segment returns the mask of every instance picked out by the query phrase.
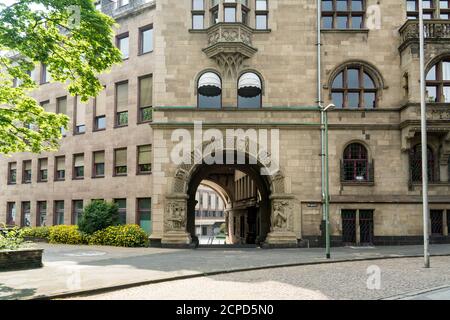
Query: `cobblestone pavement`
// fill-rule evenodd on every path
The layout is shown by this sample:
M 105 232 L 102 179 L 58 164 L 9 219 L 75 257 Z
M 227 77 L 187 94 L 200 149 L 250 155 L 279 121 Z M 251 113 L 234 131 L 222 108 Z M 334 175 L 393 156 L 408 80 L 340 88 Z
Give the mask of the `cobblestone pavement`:
M 229 300 L 250 299 L 376 299 L 392 297 L 408 292 L 446 285 L 450 286 L 450 257 L 435 257 L 431 258 L 432 267 L 428 269 L 423 268 L 423 258 L 407 258 L 370 261 L 349 262 L 270 269 L 266 270 L 242 272 L 175 281 L 143 286 L 102 294 L 76 298 L 77 299 L 207 299 Z M 367 284 L 369 266 L 373 271 L 378 267 L 381 272 L 380 289 L 369 290 Z M 450 291 L 446 289 L 429 295 L 417 295 L 417 298 L 431 299 L 436 297 L 450 299 Z M 369 284 L 376 286 L 376 281 Z
M 188 277 L 214 273 L 268 267 L 330 262 L 338 260 L 345 260 L 399 257 L 423 254 L 423 246 L 357 247 L 346 247 L 332 248 L 332 260 L 325 260 L 323 248 L 299 249 L 218 248 L 208 249 L 204 248 L 196 250 L 186 249 L 138 248 L 121 248 L 97 246 L 53 245 L 40 243 L 36 245 L 44 249 L 43 261 L 45 266 L 39 269 L 4 272 L 0 272 L 0 300 L 15 299 L 25 299 L 51 296 L 118 286 L 135 286 L 143 283 L 158 282 L 179 277 Z M 431 251 L 433 255 L 450 255 L 450 245 L 431 245 Z M 321 266 L 316 266 L 317 270 L 320 270 Z

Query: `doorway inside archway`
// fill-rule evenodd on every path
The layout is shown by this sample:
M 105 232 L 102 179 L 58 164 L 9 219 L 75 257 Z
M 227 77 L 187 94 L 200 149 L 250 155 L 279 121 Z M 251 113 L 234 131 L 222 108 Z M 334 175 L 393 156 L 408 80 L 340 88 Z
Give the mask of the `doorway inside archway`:
M 204 164 L 199 166 L 191 177 L 188 188 L 187 229 L 193 240 L 201 246 L 225 245 L 232 246 L 255 246 L 263 243 L 270 230 L 270 188 L 266 177 L 260 175 L 260 167 L 256 165 L 208 165 Z M 223 203 L 223 218 L 220 211 Z

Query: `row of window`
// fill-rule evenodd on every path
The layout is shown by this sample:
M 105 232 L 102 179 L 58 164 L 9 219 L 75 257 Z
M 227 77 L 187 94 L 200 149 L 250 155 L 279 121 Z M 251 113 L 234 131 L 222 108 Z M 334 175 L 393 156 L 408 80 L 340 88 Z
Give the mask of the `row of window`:
M 30 227 L 34 225 L 39 226 L 57 225 L 70 224 L 77 225 L 83 212 L 84 200 L 73 200 L 71 207 L 71 221 L 65 221 L 65 200 L 55 200 L 53 208 L 53 221 L 48 221 L 48 206 L 47 201 L 37 201 L 35 214 L 31 214 L 31 201 L 25 201 L 21 202 L 20 223 L 20 227 Z M 136 198 L 136 216 L 135 223 L 138 224 L 149 234 L 151 233 L 151 198 Z M 17 218 L 16 202 L 7 202 L 6 224 L 10 226 L 17 225 Z M 124 199 L 114 199 L 113 201 L 117 204 L 119 211 L 119 220 L 121 224 L 127 224 L 127 199 L 123 198 Z M 94 199 L 91 201 L 100 201 L 104 199 Z
M 73 130 L 74 134 L 82 134 L 86 132 L 86 116 L 88 107 L 93 109 L 93 131 L 100 131 L 106 129 L 106 116 L 107 110 L 106 85 L 98 96 L 87 103 L 83 103 L 79 97 L 75 98 L 73 110 Z M 138 120 L 138 124 L 152 121 L 152 101 L 153 79 L 152 75 L 146 75 L 138 78 L 138 90 L 137 94 L 138 98 Z M 129 105 L 129 81 L 128 80 L 115 83 L 114 108 L 114 127 L 123 127 L 128 125 Z M 68 115 L 68 100 L 67 96 L 56 98 L 56 113 Z M 44 110 L 50 111 L 50 101 L 48 100 L 40 103 Z M 65 134 L 64 129 L 61 129 L 64 136 Z
M 374 182 L 374 171 L 373 162 L 369 162 L 369 157 L 368 152 L 365 146 L 359 143 L 352 143 L 345 148 L 343 156 L 343 160 L 341 170 L 341 177 L 343 182 Z M 422 167 L 421 146 L 419 143 L 410 150 L 410 179 L 412 183 L 422 182 Z M 428 180 L 431 182 L 438 182 L 439 162 L 436 161 L 438 158 L 432 148 L 428 146 Z M 449 180 L 450 178 L 450 156 L 448 162 L 448 168 Z
M 139 28 L 138 45 L 138 55 L 141 55 L 152 52 L 154 48 L 153 43 L 154 34 L 153 29 L 153 24 L 150 24 L 143 27 Z M 123 60 L 130 58 L 130 36 L 129 32 L 125 32 L 116 36 L 116 44 L 117 48 L 121 51 Z
M 364 29 L 366 16 L 367 4 L 365 0 L 321 0 L 322 22 L 322 29 Z M 424 19 L 450 19 L 450 0 L 423 0 L 423 13 Z M 406 14 L 408 19 L 418 19 L 419 15 L 419 0 L 405 0 L 406 2 L 407 13 Z
M 196 210 L 195 213 L 195 217 L 200 218 L 200 217 L 207 218 L 213 217 L 214 218 L 223 218 L 224 216 L 224 211 L 222 210 Z
M 374 81 L 381 78 L 373 69 L 360 63 L 350 63 L 340 67 L 340 71 L 334 77 L 330 87 L 331 99 L 337 108 L 356 109 L 373 109 L 377 107 L 381 88 L 379 81 Z M 427 102 L 450 103 L 450 58 L 444 58 L 432 66 L 427 73 Z M 217 109 L 222 107 L 222 81 L 219 74 L 212 72 L 205 72 L 199 78 L 197 83 L 198 103 L 198 108 L 208 108 Z M 239 77 L 238 81 L 237 104 L 238 108 L 260 108 L 262 105 L 262 82 L 261 77 L 252 72 L 246 72 Z
M 152 169 L 151 165 L 152 159 L 152 145 L 143 145 L 137 147 L 137 170 L 136 174 L 150 174 Z M 113 176 L 126 176 L 128 172 L 127 160 L 128 156 L 127 152 L 127 148 L 114 149 L 113 158 Z M 105 150 L 92 152 L 92 178 L 101 178 L 105 177 Z M 85 175 L 85 165 L 84 154 L 73 154 L 72 165 L 72 179 L 84 179 Z M 54 159 L 54 181 L 64 181 L 66 178 L 66 156 L 56 156 Z M 49 164 L 48 158 L 40 158 L 38 162 L 37 182 L 48 182 L 48 170 Z M 32 182 L 32 160 L 25 160 L 22 164 L 22 184 L 28 184 Z M 17 184 L 17 162 L 10 162 L 8 165 L 8 184 Z
M 233 23 L 240 22 L 246 25 L 249 25 L 249 17 L 251 12 L 250 5 L 250 0 L 223 0 L 222 3 L 218 0 L 209 0 L 209 26 L 212 26 L 220 22 L 229 23 Z M 268 29 L 268 0 L 254 0 L 254 5 L 255 29 L 260 30 L 264 30 Z M 205 0 L 192 0 L 192 29 L 199 30 L 204 29 L 205 27 L 206 5 Z M 219 18 L 219 6 L 222 6 L 223 18 Z M 241 16 L 237 16 L 239 12 Z

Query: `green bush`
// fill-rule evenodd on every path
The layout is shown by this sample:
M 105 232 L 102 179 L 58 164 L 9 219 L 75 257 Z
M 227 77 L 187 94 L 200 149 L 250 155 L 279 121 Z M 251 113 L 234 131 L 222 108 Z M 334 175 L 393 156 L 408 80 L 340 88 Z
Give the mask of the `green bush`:
M 53 244 L 83 244 L 83 239 L 82 235 L 78 229 L 78 226 L 59 225 L 50 227 L 49 236 L 49 242 Z
M 49 239 L 50 231 L 51 227 L 45 226 L 41 227 L 30 227 L 21 229 L 21 236 L 26 238 L 30 238 Z
M 16 250 L 20 248 L 24 245 L 24 240 L 22 236 L 21 235 L 19 228 L 15 227 L 16 228 L 6 230 L 6 229 L 1 232 L 0 233 L 0 250 Z
M 109 203 L 104 201 L 93 201 L 87 205 L 84 209 L 80 220 L 78 224 L 81 232 L 90 235 L 99 230 L 105 229 L 110 226 L 114 226 L 119 224 L 119 215 L 118 208 L 117 204 L 113 203 Z
M 105 229 L 97 231 L 89 237 L 88 243 L 91 245 L 106 245 L 110 246 L 133 247 L 143 247 L 148 245 L 148 237 L 144 230 L 137 225 L 121 225 L 119 226 L 111 226 Z

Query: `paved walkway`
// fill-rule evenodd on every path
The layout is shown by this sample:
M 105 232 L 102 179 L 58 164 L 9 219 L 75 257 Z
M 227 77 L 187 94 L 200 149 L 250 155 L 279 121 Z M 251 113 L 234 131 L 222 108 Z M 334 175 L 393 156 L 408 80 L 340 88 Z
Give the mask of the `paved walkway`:
M 77 246 L 40 244 L 36 246 L 44 248 L 44 268 L 22 271 L 0 272 L 0 299 L 25 299 L 60 295 L 112 287 L 125 288 L 131 285 L 161 282 L 170 279 L 180 279 L 188 277 L 247 269 L 306 264 L 328 262 L 323 258 L 324 250 L 320 248 L 304 249 L 204 249 L 191 250 L 181 249 L 139 248 L 119 248 L 95 246 Z M 388 257 L 416 256 L 422 254 L 422 246 L 399 246 L 397 247 L 358 248 L 349 247 L 343 248 L 332 248 L 332 257 L 331 262 L 350 260 L 372 259 Z M 450 245 L 432 245 L 431 252 L 435 255 L 450 255 Z

